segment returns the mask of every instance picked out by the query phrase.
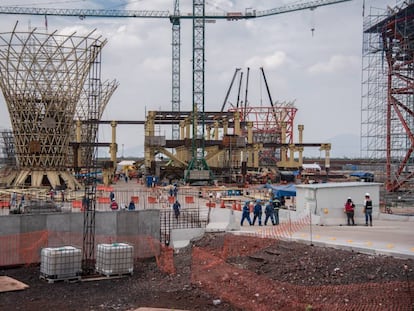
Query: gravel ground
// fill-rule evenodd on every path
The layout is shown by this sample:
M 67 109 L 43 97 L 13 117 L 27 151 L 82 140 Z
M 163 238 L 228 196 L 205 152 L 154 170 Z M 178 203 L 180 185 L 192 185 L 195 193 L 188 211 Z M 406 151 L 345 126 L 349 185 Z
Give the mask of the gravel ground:
M 58 310 L 63 311 L 74 310 L 132 310 L 139 307 L 152 307 L 191 310 L 305 310 L 303 304 L 307 301 L 314 301 L 312 297 L 297 295 L 293 298 L 278 299 L 286 304 L 273 305 L 265 299 L 254 302 L 244 300 L 243 293 L 240 298 L 236 292 L 243 287 L 241 275 L 253 276 L 255 280 L 262 280 L 271 287 L 283 284 L 287 288 L 291 286 L 302 286 L 309 289 L 324 286 L 342 286 L 351 290 L 352 286 L 367 286 L 374 289 L 377 284 L 406 284 L 411 286 L 411 292 L 407 292 L 406 285 L 396 289 L 406 300 L 398 298 L 400 305 L 393 305 L 395 300 L 388 300 L 387 310 L 413 310 L 414 293 L 414 261 L 385 257 L 372 256 L 330 248 L 323 248 L 292 242 L 273 240 L 265 240 L 261 246 L 257 246 L 257 240 L 250 237 L 230 237 L 233 245 L 226 247 L 226 234 L 216 233 L 206 235 L 192 245 L 174 253 L 175 274 L 168 275 L 160 271 L 154 259 L 136 262 L 133 276 L 114 278 L 103 277 L 99 280 L 91 281 L 68 282 L 60 281 L 50 283 L 39 278 L 39 266 L 22 267 L 3 269 L 0 275 L 7 275 L 27 284 L 29 288 L 22 291 L 0 293 L 0 310 Z M 194 259 L 192 255 L 194 249 L 202 249 L 213 255 L 221 256 L 223 265 L 246 273 L 219 273 L 218 281 L 214 282 L 214 268 L 211 269 L 211 279 L 207 285 L 208 272 L 194 276 Z M 342 301 L 344 293 L 330 294 L 329 301 Z M 222 285 L 230 282 L 230 278 L 234 293 L 230 295 Z M 314 302 L 315 307 L 307 310 L 327 310 L 332 309 Z M 353 307 L 346 308 L 343 304 L 336 310 L 365 310 Z M 256 296 L 265 294 L 266 289 L 258 286 Z M 381 295 L 387 291 L 373 290 L 374 295 Z M 229 248 L 226 256 L 222 256 L 225 247 Z M 292 300 L 296 301 L 294 305 L 287 303 Z M 278 289 L 273 289 L 273 294 L 277 293 Z M 221 291 L 216 288 L 221 284 Z M 245 289 L 246 296 L 250 290 Z

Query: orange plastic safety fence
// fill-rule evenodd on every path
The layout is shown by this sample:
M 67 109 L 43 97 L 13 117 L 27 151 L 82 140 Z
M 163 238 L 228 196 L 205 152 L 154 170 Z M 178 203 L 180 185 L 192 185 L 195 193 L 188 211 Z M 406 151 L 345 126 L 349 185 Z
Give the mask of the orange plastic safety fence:
M 78 200 L 74 200 L 73 202 L 72 200 L 72 207 L 75 208 L 81 208 L 82 206 L 82 201 Z
M 4 266 L 39 263 L 41 259 L 40 256 L 42 248 L 49 247 L 74 246 L 81 249 L 83 244 L 83 237 L 82 233 L 75 233 L 59 231 L 39 231 L 22 234 L 4 236 L 0 236 L 0 266 Z M 134 246 L 134 259 L 153 258 L 158 258 L 160 269 L 169 273 L 175 271 L 173 263 L 173 255 L 170 250 L 162 248 L 162 244 L 157 240 L 150 236 L 144 235 L 125 236 L 95 235 L 95 250 L 98 244 L 127 243 Z
M 0 266 L 6 266 L 10 265 L 21 264 L 21 262 L 19 252 L 20 242 L 19 244 L 20 239 L 20 235 L 10 235 L 6 236 L 0 236 Z
M 254 233 L 254 235 L 261 237 L 268 238 L 284 238 L 282 237 L 288 238 L 292 237 L 293 234 L 301 230 L 305 227 L 310 225 L 310 218 L 311 217 L 307 216 L 300 219 L 292 221 L 283 222 L 276 226 L 266 227 Z
M 158 266 L 162 272 L 169 274 L 174 274 L 176 273 L 176 269 L 174 263 L 174 250 L 171 248 L 166 246 L 162 246 L 161 248 L 161 252 L 159 256 L 158 265 Z
M 23 264 L 28 265 L 34 263 L 38 263 L 40 259 L 40 253 L 39 249 L 43 247 L 47 246 L 48 236 L 48 231 L 37 231 L 35 232 L 25 233 L 13 235 L 3 236 L 0 237 L 0 266 L 19 265 Z
M 21 243 L 21 249 L 20 247 L 21 257 L 23 260 L 24 264 L 29 265 L 33 263 L 37 263 L 40 262 L 40 249 L 48 246 L 48 231 L 39 231 L 37 232 L 33 232 L 24 234 L 24 239 Z
M 228 264 L 219 253 L 214 254 L 212 249 L 193 247 L 192 252 L 192 272 L 191 279 L 193 283 L 201 287 L 212 295 L 216 296 L 243 310 L 265 311 L 276 310 L 288 311 L 305 310 L 327 310 L 331 311 L 350 310 L 362 311 L 387 310 L 411 310 L 414 294 L 405 282 L 371 283 L 340 285 L 303 286 L 273 280 L 242 267 Z M 261 238 L 234 236 L 230 236 L 224 244 L 241 244 L 248 248 L 253 244 L 256 238 L 256 244 L 268 243 Z M 242 246 L 233 246 L 233 250 L 244 250 Z M 247 246 L 243 238 L 248 238 Z
M 157 241 L 156 243 L 153 239 L 149 239 L 149 244 L 154 253 L 156 253 L 158 248 L 159 249 L 160 249 L 159 255 L 155 256 L 158 268 L 165 273 L 170 274 L 175 274 L 176 270 L 174 265 L 173 250 L 173 249 L 164 245 L 162 245 Z
M 9 208 L 10 206 L 10 202 L 8 201 L 0 201 L 0 208 Z
M 108 197 L 98 197 L 97 200 L 98 203 L 110 203 L 110 198 Z
M 96 189 L 98 191 L 104 191 L 109 192 L 114 191 L 114 188 L 110 186 L 100 185 L 98 185 Z
M 187 204 L 191 204 L 195 203 L 194 198 L 193 196 L 185 196 L 185 203 Z
M 148 203 L 152 204 L 157 203 L 157 201 L 156 197 L 153 197 L 149 196 L 148 199 Z

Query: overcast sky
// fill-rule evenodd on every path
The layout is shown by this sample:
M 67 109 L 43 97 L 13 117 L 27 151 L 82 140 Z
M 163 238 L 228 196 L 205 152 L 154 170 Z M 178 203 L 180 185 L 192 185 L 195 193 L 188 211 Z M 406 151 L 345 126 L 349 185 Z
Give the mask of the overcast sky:
M 295 141 L 297 141 L 297 125 L 304 124 L 304 142 L 321 143 L 336 141 L 343 136 L 341 146 L 333 145 L 331 156 L 359 156 L 361 86 L 363 0 L 353 0 L 348 2 L 307 10 L 242 21 L 219 20 L 206 26 L 205 107 L 206 112 L 220 110 L 235 69 L 250 67 L 249 106 L 270 105 L 259 69 L 264 68 L 274 101 L 294 101 L 298 111 L 295 121 Z M 171 110 L 171 25 L 168 19 L 120 18 L 88 18 L 81 20 L 75 17 L 50 17 L 48 19 L 48 31 L 57 30 L 64 33 L 76 30 L 80 33 L 90 32 L 94 28 L 109 41 L 104 48 L 102 62 L 102 79 L 118 79 L 120 84 L 109 103 L 103 117 L 108 120 L 144 120 L 146 110 Z M 1 6 L 13 6 L 23 4 L 34 7 L 77 8 L 105 8 L 143 10 L 164 10 L 173 11 L 173 0 L 150 0 L 128 1 L 121 0 L 99 1 L 40 0 L 36 3 L 32 0 L 0 0 Z M 192 68 L 192 24 L 190 20 L 183 20 L 181 40 L 181 110 L 191 110 Z M 259 10 L 275 8 L 287 3 L 307 2 L 290 0 L 206 0 L 206 11 L 238 12 L 250 8 Z M 119 154 L 139 156 L 136 146 L 143 146 L 143 126 L 119 126 L 117 130 Z M 10 32 L 18 19 L 20 31 L 32 27 L 44 28 L 44 16 L 0 15 L 0 32 Z M 369 14 L 371 7 L 383 9 L 396 6 L 396 0 L 365 0 L 365 15 Z M 0 128 L 10 128 L 8 111 L 2 95 L 0 96 Z M 109 141 L 111 137 L 110 128 L 101 127 L 99 141 Z M 191 12 L 192 0 L 180 0 L 181 13 Z M 156 135 L 170 135 L 170 129 L 162 128 Z M 230 101 L 236 102 L 236 94 L 231 93 Z

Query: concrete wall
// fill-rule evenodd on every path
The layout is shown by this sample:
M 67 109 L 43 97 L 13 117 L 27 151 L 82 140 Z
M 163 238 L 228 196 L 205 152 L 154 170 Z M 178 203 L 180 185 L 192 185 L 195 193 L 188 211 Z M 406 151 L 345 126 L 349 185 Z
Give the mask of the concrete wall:
M 22 252 L 21 248 L 27 247 L 27 241 L 21 240 L 25 238 L 21 234 L 43 231 L 58 233 L 58 238 L 49 235 L 47 244 L 53 247 L 65 245 L 54 245 L 57 243 L 66 243 L 68 246 L 76 240 L 76 246 L 81 247 L 83 233 L 84 213 L 51 213 L 47 214 L 17 215 L 0 216 L 0 265 L 11 265 L 15 264 L 26 263 L 27 258 L 20 258 Z M 96 212 L 95 217 L 95 235 L 98 236 L 110 237 L 112 241 L 116 241 L 117 239 L 134 241 L 135 254 L 143 254 L 143 257 L 151 257 L 154 253 L 154 248 L 159 249 L 158 245 L 149 246 L 148 241 L 148 237 L 156 241 L 160 240 L 160 219 L 159 210 L 156 209 L 152 210 L 146 210 L 128 211 L 122 210 L 120 211 Z M 33 249 L 37 246 L 33 244 Z M 43 245 L 38 245 L 38 247 L 43 247 Z
M 120 211 L 96 212 L 95 222 L 96 226 L 95 231 L 96 235 L 149 235 L 159 240 L 160 233 L 159 210 L 151 210 L 128 211 Z M 10 215 L 0 217 L 0 236 L 47 230 L 48 231 L 55 231 L 79 233 L 83 234 L 83 229 L 84 217 L 83 213 L 51 213 L 49 214 L 36 214 Z
M 365 193 L 369 192 L 373 203 L 373 218 L 377 219 L 379 215 L 379 192 L 381 184 L 377 183 L 355 182 L 346 182 L 342 183 L 309 184 L 305 185 L 297 185 L 296 210 L 300 212 L 308 211 L 311 215 L 319 216 L 314 219 L 319 219 L 319 225 L 335 225 L 346 224 L 346 215 L 343 211 L 345 203 L 348 197 L 351 197 L 356 207 L 355 215 L 354 217 L 357 224 L 365 224 L 365 216 L 363 212 L 363 206 Z

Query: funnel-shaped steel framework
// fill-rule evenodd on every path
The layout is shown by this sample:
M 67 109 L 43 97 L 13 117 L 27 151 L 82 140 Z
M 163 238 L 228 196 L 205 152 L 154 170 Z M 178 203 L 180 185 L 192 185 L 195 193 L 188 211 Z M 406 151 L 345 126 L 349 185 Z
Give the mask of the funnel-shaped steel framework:
M 71 133 L 71 142 L 84 143 L 84 144 L 96 141 L 97 132 L 91 133 L 93 137 L 88 137 L 88 125 L 85 121 L 89 119 L 91 106 L 89 103 L 89 92 L 88 85 L 85 85 L 75 111 L 75 120 L 80 122 L 81 126 L 77 129 L 77 123 L 74 122 Z M 119 87 L 119 83 L 116 79 L 103 82 L 100 88 L 100 100 L 98 104 L 97 111 L 98 120 L 100 120 L 107 105 L 114 92 Z M 91 159 L 92 155 L 86 153 L 93 151 L 91 148 L 79 148 L 79 155 L 77 159 L 78 163 L 73 163 L 72 167 L 82 167 L 87 163 L 83 163 L 83 159 Z M 73 158 L 73 153 L 71 153 L 71 158 Z
M 37 32 L 35 28 L 32 32 L 17 32 L 16 27 L 12 32 L 0 33 L 0 85 L 7 104 L 13 129 L 18 169 L 14 183 L 16 185 L 30 184 L 32 186 L 40 186 L 48 182 L 54 187 L 64 184 L 70 187 L 76 187 L 76 180 L 67 171 L 70 135 L 77 106 L 92 63 L 99 54 L 106 41 L 99 36 L 93 36 L 94 31 L 84 36 L 80 36 L 75 33 L 68 35 L 61 35 L 56 32 L 50 34 Z

